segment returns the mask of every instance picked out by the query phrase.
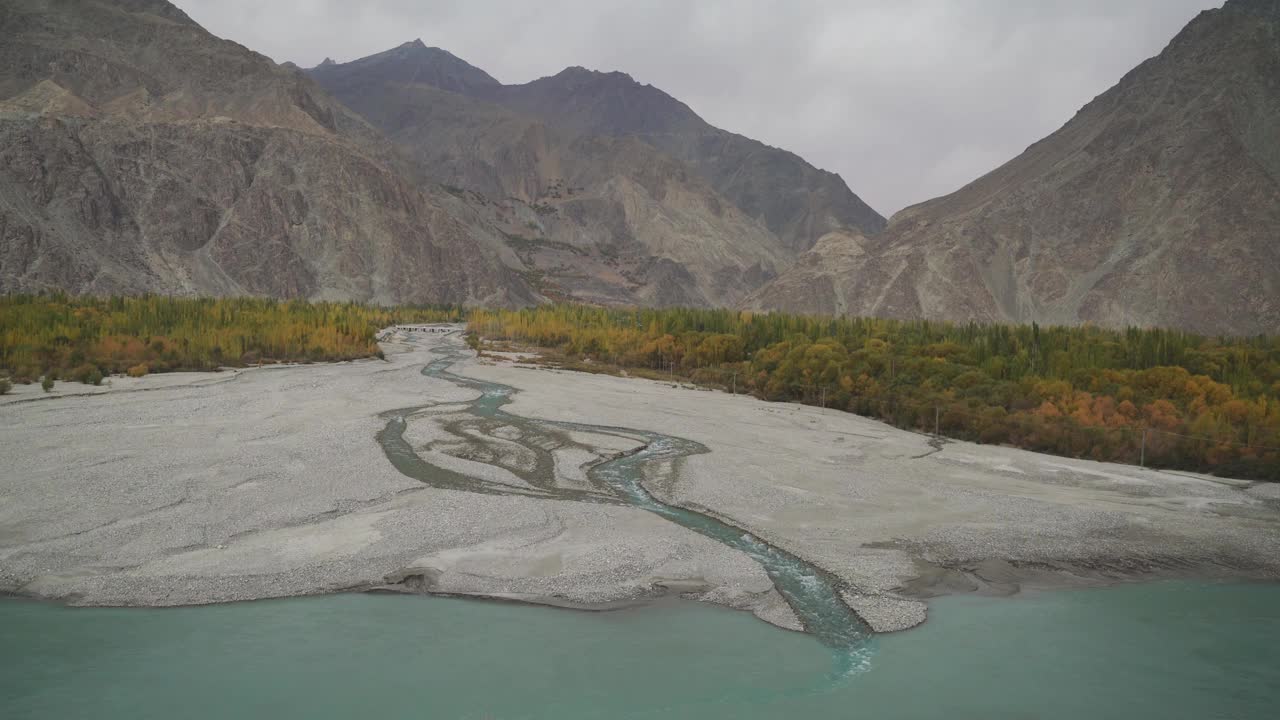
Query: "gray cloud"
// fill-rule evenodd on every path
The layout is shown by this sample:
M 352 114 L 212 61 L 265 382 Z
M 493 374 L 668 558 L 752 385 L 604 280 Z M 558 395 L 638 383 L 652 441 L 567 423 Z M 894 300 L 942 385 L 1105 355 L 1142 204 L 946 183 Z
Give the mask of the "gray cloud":
M 507 83 L 526 82 L 576 64 L 599 70 L 622 70 L 683 100 L 712 124 L 797 152 L 813 164 L 840 173 L 853 190 L 884 214 L 953 190 L 1011 158 L 1060 125 L 1139 62 L 1155 54 L 1200 10 L 1222 5 L 1220 0 L 773 0 L 649 0 L 541 0 L 535 3 L 492 0 L 180 0 L 176 3 L 210 31 L 280 60 L 311 66 L 328 56 L 346 62 L 416 38 L 446 49 Z

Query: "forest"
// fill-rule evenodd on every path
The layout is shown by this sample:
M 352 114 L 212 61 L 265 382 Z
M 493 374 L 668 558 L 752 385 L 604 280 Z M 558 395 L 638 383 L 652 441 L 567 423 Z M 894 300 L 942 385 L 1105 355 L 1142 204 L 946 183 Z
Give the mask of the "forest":
M 880 419 L 899 427 L 984 443 L 1005 445 L 1067 456 L 1280 481 L 1280 338 L 1210 338 L 1172 330 L 990 325 L 798 316 L 701 309 L 619 309 L 557 304 L 522 310 L 473 310 L 467 327 L 490 348 L 506 343 L 543 348 L 566 367 L 603 373 L 619 368 L 661 379 L 680 379 L 772 400 L 822 405 Z
M 44 294 L 0 296 L 0 393 L 13 383 L 73 381 L 99 384 L 107 376 L 286 362 L 338 361 L 380 355 L 375 332 L 393 323 L 467 321 L 472 344 L 480 349 L 511 346 L 540 348 L 546 359 L 572 369 L 629 374 L 689 382 L 771 400 L 820 405 L 880 419 L 899 427 L 954 438 L 1077 457 L 1280 481 L 1280 338 L 1210 338 L 1172 330 L 955 324 L 863 318 L 831 318 L 699 309 L 623 309 L 576 305 L 549 305 L 520 310 L 467 310 L 459 306 L 382 307 L 348 303 L 148 296 L 97 298 Z
M 375 333 L 392 323 L 458 321 L 464 317 L 461 307 L 379 307 L 348 303 L 285 301 L 254 298 L 211 299 L 158 296 L 96 298 L 48 294 L 0 296 L 0 378 L 23 383 L 42 381 L 48 389 L 56 379 L 98 384 L 109 374 L 143 375 L 154 372 L 242 367 L 261 363 L 335 361 L 380 355 Z

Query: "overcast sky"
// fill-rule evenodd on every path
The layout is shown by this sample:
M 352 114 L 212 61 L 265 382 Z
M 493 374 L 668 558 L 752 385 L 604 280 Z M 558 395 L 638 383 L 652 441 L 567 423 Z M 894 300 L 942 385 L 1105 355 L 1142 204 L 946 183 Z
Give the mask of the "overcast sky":
M 576 64 L 599 70 L 621 70 L 680 99 L 714 125 L 796 152 L 817 166 L 839 173 L 856 193 L 887 217 L 905 206 L 950 192 L 1012 157 L 1068 120 L 1083 104 L 1118 81 L 1132 66 L 1157 53 L 1197 12 L 1223 3 L 1207 0 L 413 0 L 176 0 L 176 4 L 214 34 L 236 41 L 276 59 L 310 67 L 329 55 L 342 63 L 416 39 L 446 49 L 508 84 L 526 82 Z

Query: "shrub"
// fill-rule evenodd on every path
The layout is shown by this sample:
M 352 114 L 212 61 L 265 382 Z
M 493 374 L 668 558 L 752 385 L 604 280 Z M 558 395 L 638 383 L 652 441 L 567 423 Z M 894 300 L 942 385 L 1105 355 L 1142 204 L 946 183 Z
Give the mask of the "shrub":
M 12 382 L 7 378 L 3 379 L 0 379 L 0 395 L 9 393 L 12 388 Z
M 41 386 L 44 392 L 49 392 L 53 389 L 55 381 L 51 374 L 46 374 L 41 381 Z
M 145 363 L 139 363 L 139 364 L 129 367 L 127 373 L 129 377 L 138 378 L 146 375 L 149 371 L 148 365 Z
M 100 385 L 103 379 L 103 375 L 100 369 L 94 365 L 86 363 L 77 367 L 71 371 L 71 379 L 85 384 Z

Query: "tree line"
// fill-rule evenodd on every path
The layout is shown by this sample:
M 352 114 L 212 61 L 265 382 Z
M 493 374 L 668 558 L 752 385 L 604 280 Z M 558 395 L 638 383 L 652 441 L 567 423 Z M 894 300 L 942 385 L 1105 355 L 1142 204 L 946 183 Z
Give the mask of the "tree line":
M 68 380 L 96 383 L 109 374 L 212 369 L 275 362 L 338 361 L 379 355 L 375 332 L 394 323 L 467 321 L 473 343 L 506 341 L 552 350 L 569 366 L 596 371 L 627 367 L 635 374 L 682 379 L 775 400 L 821 405 L 878 418 L 900 427 L 1076 457 L 1280 480 L 1280 338 L 1213 338 L 1173 330 L 961 324 L 867 318 L 838 318 L 694 309 L 624 309 L 574 305 L 550 305 L 520 310 L 465 310 L 459 306 L 384 307 L 347 303 L 150 296 L 97 298 L 44 294 L 0 296 L 0 393 L 12 382 Z
M 1212 338 L 1174 330 L 962 324 L 865 318 L 833 318 L 701 309 L 621 309 L 556 304 L 521 310 L 475 310 L 469 314 L 469 330 L 488 341 L 509 341 L 552 349 L 584 369 L 624 367 L 750 393 L 763 399 L 819 404 L 884 420 L 899 427 L 1070 456 L 1280 481 L 1280 340 L 1274 337 Z
M 283 301 L 259 298 L 192 298 L 153 296 L 98 298 L 57 294 L 0 296 L 0 377 L 16 382 L 71 380 L 96 384 L 109 374 L 144 375 L 148 373 L 181 370 L 212 370 L 226 365 L 239 367 L 263 363 L 332 361 L 371 357 L 379 354 L 375 332 L 393 323 L 460 321 L 465 315 L 460 306 L 406 306 L 390 308 L 350 303 Z

